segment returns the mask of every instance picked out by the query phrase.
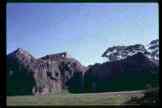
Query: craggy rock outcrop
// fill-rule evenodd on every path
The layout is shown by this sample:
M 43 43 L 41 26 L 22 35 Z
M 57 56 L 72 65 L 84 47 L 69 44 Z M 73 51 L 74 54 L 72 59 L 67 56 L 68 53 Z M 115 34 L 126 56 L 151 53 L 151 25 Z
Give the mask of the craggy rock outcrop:
M 18 49 L 12 53 L 7 56 L 7 94 L 10 95 L 14 95 L 14 94 L 18 95 L 31 94 L 31 91 L 34 85 L 35 85 L 35 81 L 33 77 L 33 71 L 32 71 L 35 67 L 35 65 L 31 65 L 31 64 L 35 64 L 35 58 L 27 52 L 22 49 L 18 48 L 20 49 Z
M 118 46 L 112 47 L 107 49 L 102 56 L 108 58 L 110 61 L 103 63 L 97 63 L 93 65 L 86 67 L 82 65 L 79 61 L 73 58 L 65 52 L 56 54 L 48 55 L 37 59 L 35 58 L 25 50 L 19 48 L 15 51 L 7 55 L 7 95 L 25 95 L 29 94 L 40 95 L 47 95 L 50 93 L 57 93 L 63 90 L 67 90 L 72 93 L 89 92 L 115 91 L 123 90 L 127 90 L 144 89 L 146 84 L 150 84 L 153 86 L 158 86 L 159 82 L 159 74 L 158 76 L 159 70 L 159 48 L 158 40 L 155 40 L 149 43 L 149 48 L 147 49 L 142 45 L 138 44 L 129 46 Z
M 63 89 L 67 89 L 71 91 L 72 92 L 77 90 L 82 91 L 83 87 L 82 82 L 84 74 L 85 73 L 87 68 L 84 66 L 80 64 L 80 62 L 73 58 L 71 58 L 67 57 L 67 53 L 61 53 L 53 55 L 48 55 L 44 57 L 38 59 L 44 60 L 49 62 L 51 61 L 55 61 L 58 65 L 59 69 L 58 76 L 57 74 L 55 71 L 51 71 L 49 72 L 54 72 L 53 74 L 53 76 L 55 72 L 55 79 L 57 76 L 60 78 L 61 84 L 61 88 Z M 50 69 L 53 70 L 51 69 L 55 70 L 55 66 L 54 68 L 52 64 Z M 62 55 L 60 57 L 60 59 L 58 55 Z
M 33 93 L 35 95 L 46 95 L 50 93 L 51 92 L 60 92 L 64 89 L 68 89 L 73 88 L 77 85 L 78 89 L 82 90 L 81 89 L 83 85 L 80 85 L 83 83 L 80 83 L 84 74 L 85 70 L 86 72 L 86 67 L 82 66 L 78 61 L 72 58 L 67 57 L 67 53 L 62 53 L 50 55 L 37 59 L 36 59 L 30 54 L 26 51 L 20 48 L 15 51 L 7 56 L 7 67 L 8 73 L 7 77 L 8 79 L 7 90 L 8 95 L 29 94 Z M 73 84 L 73 82 L 71 82 L 71 79 L 75 79 L 75 77 L 77 77 L 76 84 Z M 78 77 L 78 73 L 79 75 L 79 80 Z

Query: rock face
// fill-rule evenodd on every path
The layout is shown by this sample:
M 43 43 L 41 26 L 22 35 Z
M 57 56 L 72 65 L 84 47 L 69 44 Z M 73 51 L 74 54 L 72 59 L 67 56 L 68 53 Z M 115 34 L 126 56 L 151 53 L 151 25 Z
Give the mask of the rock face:
M 34 72 L 32 70 L 36 69 L 35 68 L 35 63 L 36 61 L 34 57 L 27 52 L 20 48 L 15 51 L 7 56 L 7 93 L 8 95 L 12 95 L 17 94 L 17 95 L 28 94 L 32 94 L 30 93 L 32 89 L 35 84 L 35 81 L 33 77 Z
M 37 59 L 35 58 L 25 50 L 19 48 L 15 51 L 7 55 L 7 95 L 26 95 L 30 94 L 37 95 L 47 95 L 50 93 L 56 93 L 64 91 L 62 90 L 67 90 L 74 93 L 87 92 L 117 91 L 126 90 L 144 89 L 146 84 L 150 84 L 153 86 L 158 86 L 159 77 L 158 73 L 159 73 L 159 48 L 158 40 L 153 40 L 155 41 L 150 42 L 148 50 L 143 45 L 139 44 L 128 46 L 115 46 L 107 49 L 102 56 L 108 58 L 108 61 L 104 63 L 97 63 L 93 65 L 86 67 L 82 65 L 79 61 L 73 58 L 65 52 L 56 54 L 48 55 Z
M 60 92 L 64 89 L 68 89 L 73 88 L 74 90 L 76 85 L 80 91 L 82 87 L 83 86 L 81 82 L 83 76 L 85 71 L 86 71 L 86 67 L 85 67 L 78 62 L 78 61 L 73 58 L 71 58 L 67 57 L 67 53 L 62 53 L 50 55 L 45 56 L 38 59 L 36 59 L 30 54 L 26 51 L 20 48 L 15 51 L 7 56 L 7 68 L 8 76 L 7 74 L 8 80 L 8 85 L 7 83 L 8 89 L 7 90 L 8 95 L 29 94 L 33 93 L 35 95 L 46 95 L 50 92 Z M 77 79 L 75 82 L 76 84 L 73 84 L 71 80 L 72 79 L 78 78 L 79 74 L 79 80 Z M 22 85 L 17 84 L 20 83 L 17 81 L 22 81 L 21 83 Z

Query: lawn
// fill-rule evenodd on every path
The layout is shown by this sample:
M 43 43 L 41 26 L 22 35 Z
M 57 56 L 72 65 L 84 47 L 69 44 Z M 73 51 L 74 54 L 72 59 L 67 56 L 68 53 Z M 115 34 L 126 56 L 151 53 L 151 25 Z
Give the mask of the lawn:
M 136 96 L 141 97 L 143 96 L 143 91 L 128 91 L 124 92 L 114 92 L 96 93 L 91 93 L 73 94 L 68 93 L 64 94 L 58 94 L 46 96 L 7 96 L 7 106 L 21 106 L 21 105 L 25 106 L 29 105 L 31 106 L 40 105 L 38 106 L 45 105 L 64 105 L 99 105 L 122 105 L 129 100 L 132 96 Z

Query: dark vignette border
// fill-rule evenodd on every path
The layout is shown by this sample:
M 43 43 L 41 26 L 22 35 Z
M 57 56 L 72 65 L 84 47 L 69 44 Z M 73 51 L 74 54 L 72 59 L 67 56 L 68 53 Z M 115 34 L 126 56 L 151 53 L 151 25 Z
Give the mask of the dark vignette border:
M 159 18 L 159 40 L 160 38 L 160 0 L 0 0 L 1 3 L 0 4 L 1 17 L 0 18 L 2 23 L 1 24 L 1 28 L 0 43 L 2 47 L 0 47 L 0 61 L 1 63 L 0 70 L 1 68 L 0 73 L 0 86 L 1 84 L 0 93 L 0 108 L 5 107 L 6 107 L 6 76 L 6 43 L 7 42 L 6 37 L 6 30 L 7 32 L 6 25 L 6 4 L 9 3 L 61 3 L 59 2 L 68 3 L 83 3 L 81 2 L 88 3 L 94 3 L 98 2 L 111 3 L 156 3 L 158 4 Z M 98 105 L 96 106 L 84 106 L 87 107 L 137 107 L 135 106 L 130 106 L 132 105 L 126 106 L 110 106 Z M 54 107 L 83 107 L 81 106 L 51 106 Z M 39 107 L 52 107 L 50 106 L 36 106 Z M 34 107 L 32 106 L 21 106 L 24 107 Z M 149 107 L 147 106 L 140 106 L 143 107 Z M 14 107 L 12 106 L 7 106 L 8 107 Z M 159 95 L 162 93 L 158 92 L 160 93 Z M 161 81 L 160 79 L 159 81 Z M 160 76 L 160 73 L 159 74 Z M 160 88 L 161 90 L 161 87 Z
M 5 61 L 6 57 L 6 2 L 3 0 L 1 0 L 0 3 L 0 9 L 1 7 L 0 12 L 0 22 L 1 20 L 0 24 L 1 26 L 0 33 L 1 31 L 0 36 L 0 46 L 1 44 L 0 51 L 1 49 L 0 54 L 0 87 L 1 85 L 0 90 L 0 108 L 5 107 L 6 105 L 6 92 L 5 94 L 6 86 L 6 82 L 5 84 L 6 80 L 6 74 L 5 76 L 6 69 L 5 71 L 6 67 L 6 59 Z
M 161 0 L 5 0 L 8 2 L 47 2 L 45 3 L 50 2 L 157 2 Z

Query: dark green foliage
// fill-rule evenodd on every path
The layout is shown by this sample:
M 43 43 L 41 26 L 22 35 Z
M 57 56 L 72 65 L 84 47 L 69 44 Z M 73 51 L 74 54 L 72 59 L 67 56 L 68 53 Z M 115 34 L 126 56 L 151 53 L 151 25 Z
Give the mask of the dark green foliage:
M 157 72 L 156 73 L 154 72 L 155 73 L 149 72 L 139 72 L 141 73 L 133 72 L 125 72 L 124 74 L 124 72 L 122 73 L 117 76 L 115 76 L 115 77 L 108 80 L 102 80 L 94 79 L 92 76 L 87 78 L 86 80 L 85 78 L 85 92 L 98 92 L 115 91 L 123 91 L 136 90 L 145 89 L 146 85 L 149 84 L 153 87 L 158 87 L 159 85 L 159 76 Z M 93 84 L 95 84 L 95 88 L 94 89 Z
M 67 82 L 68 88 L 69 91 L 73 93 L 79 93 L 83 92 L 83 78 L 82 73 L 78 72 L 74 73 L 73 77 Z
M 89 72 L 85 73 L 84 80 L 84 92 L 95 92 L 96 90 L 97 89 L 92 86 L 95 84 L 99 85 L 95 82 L 97 82 L 96 74 L 94 74 L 94 71 L 93 73 L 90 69 Z
M 109 85 L 106 88 L 107 90 L 114 91 L 127 90 L 125 91 L 130 90 L 135 90 L 144 89 L 146 85 L 146 84 L 150 84 L 154 87 L 157 87 L 158 85 L 158 81 L 159 81 L 157 72 L 156 74 L 152 74 L 149 72 L 142 72 L 139 74 L 138 74 L 134 72 L 130 72 L 125 74 L 124 73 L 118 76 L 118 77 L 111 80 L 104 85 Z
M 22 95 L 31 95 L 32 93 L 32 88 L 34 84 L 35 86 L 35 82 L 32 76 L 32 73 L 31 72 L 27 72 L 27 70 L 22 67 L 18 67 L 20 66 L 16 63 L 13 64 L 15 65 L 9 65 L 9 64 L 8 62 L 7 72 L 8 76 L 7 74 L 7 96 Z M 9 72 L 13 71 L 12 72 L 12 73 Z

